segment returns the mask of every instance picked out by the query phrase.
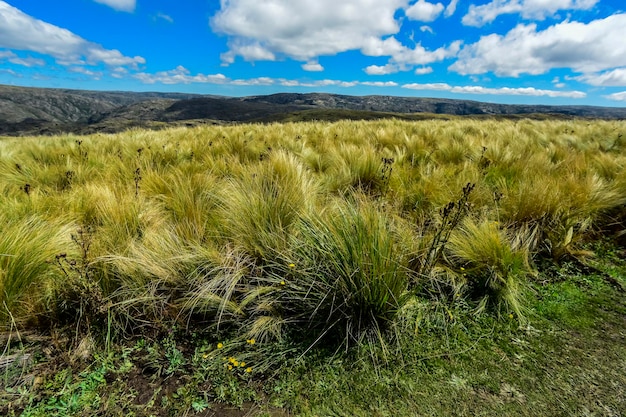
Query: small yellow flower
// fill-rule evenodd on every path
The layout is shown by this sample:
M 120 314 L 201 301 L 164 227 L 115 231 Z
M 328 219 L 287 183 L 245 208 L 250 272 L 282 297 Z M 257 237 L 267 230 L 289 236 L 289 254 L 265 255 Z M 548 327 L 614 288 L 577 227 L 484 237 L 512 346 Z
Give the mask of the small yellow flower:
M 246 368 L 245 372 L 247 373 L 251 373 L 252 372 L 252 368 L 251 367 L 247 367 L 249 368 Z
M 254 345 L 255 343 L 255 339 L 251 338 L 253 339 L 248 339 L 246 342 L 251 345 Z
M 295 268 L 295 264 L 294 263 L 291 263 L 288 265 L 290 269 L 291 267 L 292 269 Z
M 231 357 L 229 357 L 228 361 L 229 363 L 233 363 L 237 360 L 235 358 Z
M 245 368 L 246 363 L 242 361 L 243 362 L 240 362 L 239 366 L 243 368 L 244 366 Z
M 203 354 L 203 359 L 207 359 L 209 355 L 207 354 Z
M 217 348 L 220 349 L 222 349 L 224 346 L 221 342 L 217 344 Z
M 465 268 L 463 267 L 460 268 L 461 271 L 465 271 Z
M 239 362 L 236 360 L 232 362 L 232 363 L 234 367 L 238 367 L 239 366 Z
M 513 319 L 514 318 L 513 314 L 509 314 L 509 319 Z
M 233 369 L 233 366 L 232 365 L 228 365 L 228 369 L 229 371 Z
M 285 281 L 283 279 L 280 283 L 281 287 L 282 286 L 286 285 Z

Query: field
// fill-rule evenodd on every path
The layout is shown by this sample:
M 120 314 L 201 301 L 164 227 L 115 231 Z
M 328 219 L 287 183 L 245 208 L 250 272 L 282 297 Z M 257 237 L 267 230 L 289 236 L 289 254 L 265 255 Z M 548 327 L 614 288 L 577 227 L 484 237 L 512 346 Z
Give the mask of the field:
M 0 413 L 7 415 L 374 415 L 621 415 L 626 412 L 626 121 L 555 120 L 402 120 L 315 122 L 175 128 L 160 131 L 134 130 L 112 135 L 0 138 L 0 316 L 4 394 L 0 392 Z

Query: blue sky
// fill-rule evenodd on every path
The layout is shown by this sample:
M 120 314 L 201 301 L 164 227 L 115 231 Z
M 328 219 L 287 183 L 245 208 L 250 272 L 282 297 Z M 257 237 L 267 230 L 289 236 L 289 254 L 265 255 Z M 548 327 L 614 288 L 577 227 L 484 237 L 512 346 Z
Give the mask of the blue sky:
M 352 95 L 387 95 L 455 98 L 495 102 L 626 106 L 626 2 L 620 0 L 165 0 L 0 0 L 0 84 L 102 90 L 170 91 L 239 96 L 285 92 L 328 92 Z

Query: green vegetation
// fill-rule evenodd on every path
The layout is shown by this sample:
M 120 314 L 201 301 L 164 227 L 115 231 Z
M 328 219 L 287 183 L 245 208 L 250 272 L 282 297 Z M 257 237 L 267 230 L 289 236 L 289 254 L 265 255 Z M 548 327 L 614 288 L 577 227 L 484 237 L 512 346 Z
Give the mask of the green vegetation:
M 625 122 L 616 121 L 455 120 L 418 121 L 380 120 L 175 128 L 161 131 L 132 130 L 116 135 L 38 137 L 0 140 L 0 324 L 5 348 L 0 360 L 5 393 L 0 395 L 0 412 L 9 415 L 168 415 L 251 412 L 268 415 L 619 415 L 626 410 L 626 368 L 625 303 L 626 157 Z

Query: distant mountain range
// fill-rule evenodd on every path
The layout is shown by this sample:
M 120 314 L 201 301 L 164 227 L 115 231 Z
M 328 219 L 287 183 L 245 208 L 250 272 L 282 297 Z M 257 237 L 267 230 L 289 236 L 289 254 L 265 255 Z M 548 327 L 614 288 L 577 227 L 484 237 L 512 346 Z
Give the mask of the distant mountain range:
M 165 93 L 109 92 L 0 86 L 0 135 L 25 135 L 69 133 L 115 132 L 134 127 L 158 128 L 170 125 L 216 124 L 242 122 L 277 122 L 286 121 L 395 118 L 414 120 L 459 116 L 494 117 L 572 118 L 577 117 L 613 119 L 626 119 L 626 108 L 582 106 L 510 105 L 463 100 L 382 96 L 353 96 L 319 93 L 302 94 L 286 93 L 238 98 L 218 96 L 175 93 Z

